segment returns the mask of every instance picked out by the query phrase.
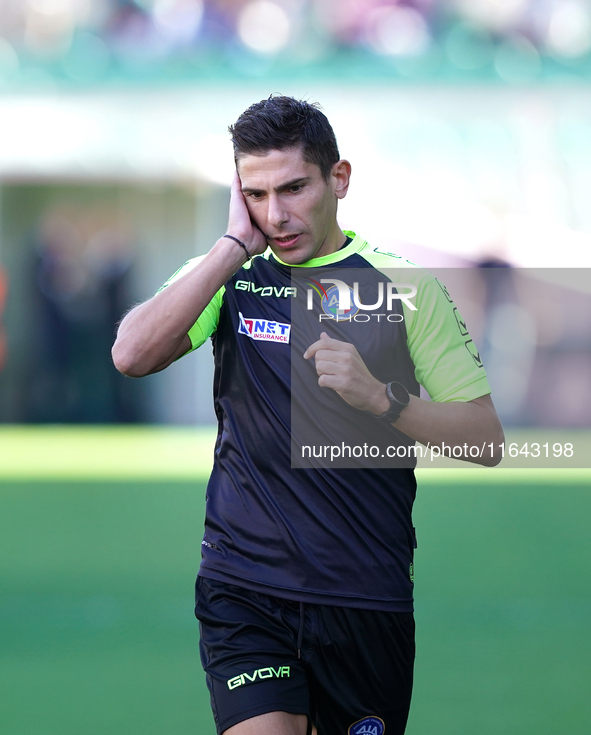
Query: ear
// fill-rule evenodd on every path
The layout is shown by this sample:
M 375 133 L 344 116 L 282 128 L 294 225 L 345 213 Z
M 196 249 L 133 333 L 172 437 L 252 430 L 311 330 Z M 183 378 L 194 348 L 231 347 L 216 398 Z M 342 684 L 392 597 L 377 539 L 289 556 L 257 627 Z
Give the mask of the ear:
M 351 165 L 349 161 L 342 159 L 337 162 L 333 167 L 331 173 L 331 178 L 335 194 L 338 199 L 342 199 L 346 196 L 349 186 L 351 171 Z

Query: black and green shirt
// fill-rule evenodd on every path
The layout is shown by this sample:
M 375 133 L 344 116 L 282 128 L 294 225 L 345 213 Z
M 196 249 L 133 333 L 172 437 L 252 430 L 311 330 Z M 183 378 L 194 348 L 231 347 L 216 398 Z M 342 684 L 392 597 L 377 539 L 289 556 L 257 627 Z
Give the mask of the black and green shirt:
M 444 286 L 431 274 L 387 250 L 374 247 L 350 231 L 351 241 L 338 252 L 290 267 L 269 252 L 253 258 L 220 289 L 189 332 L 193 350 L 212 338 L 215 363 L 214 398 L 218 429 L 213 470 L 208 485 L 200 575 L 295 601 L 394 611 L 412 611 L 412 558 L 416 543 L 411 515 L 416 487 L 413 464 L 407 460 L 414 442 L 392 427 L 382 425 L 373 415 L 350 407 L 332 389 L 319 388 L 313 360 L 303 360 L 303 351 L 325 331 L 332 337 L 354 344 L 372 374 L 383 382 L 400 381 L 416 396 L 422 384 L 434 401 L 469 401 L 491 392 L 486 375 L 464 323 Z M 327 458 L 325 447 L 357 447 L 365 444 L 385 455 L 386 447 L 394 447 L 395 460 L 364 456 L 358 461 Z M 351 307 L 344 313 L 337 312 L 335 279 L 351 284 Z M 188 262 L 168 284 L 199 263 L 198 258 Z M 394 296 L 387 305 L 387 294 L 407 293 L 407 299 Z

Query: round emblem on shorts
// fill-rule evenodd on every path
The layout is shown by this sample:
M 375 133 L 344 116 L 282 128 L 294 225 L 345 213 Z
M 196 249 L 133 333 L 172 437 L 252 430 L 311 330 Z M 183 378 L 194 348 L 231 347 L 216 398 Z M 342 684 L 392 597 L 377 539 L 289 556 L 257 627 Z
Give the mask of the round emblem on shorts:
M 385 724 L 381 718 L 369 716 L 358 721 L 350 726 L 348 731 L 348 735 L 383 735 L 385 732 Z
M 327 290 L 322 298 L 321 306 L 326 315 L 332 316 L 335 320 L 340 321 L 349 320 L 357 314 L 360 308 L 354 302 L 354 291 L 349 286 L 351 304 L 350 308 L 342 314 L 337 313 L 340 308 L 339 289 L 335 284 Z

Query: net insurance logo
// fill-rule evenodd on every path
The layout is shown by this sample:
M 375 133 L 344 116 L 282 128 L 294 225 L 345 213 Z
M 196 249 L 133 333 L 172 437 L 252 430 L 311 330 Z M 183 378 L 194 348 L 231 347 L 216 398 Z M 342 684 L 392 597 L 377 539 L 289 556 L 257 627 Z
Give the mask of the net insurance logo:
M 417 307 L 410 301 L 417 293 L 417 287 L 408 283 L 395 283 L 388 281 L 384 290 L 384 282 L 378 283 L 378 293 L 376 302 L 372 304 L 365 304 L 361 302 L 359 291 L 359 283 L 355 282 L 352 287 L 338 279 L 322 279 L 318 282 L 312 279 L 306 279 L 309 286 L 307 290 L 307 310 L 314 310 L 314 292 L 319 296 L 322 309 L 324 313 L 319 313 L 319 321 L 329 320 L 344 321 L 367 322 L 373 319 L 379 321 L 384 317 L 387 321 L 401 322 L 404 318 L 401 313 L 392 313 L 394 302 L 399 301 L 407 306 L 411 310 L 416 311 Z M 333 284 L 327 289 L 321 284 Z M 409 292 L 400 292 L 401 289 L 409 289 Z M 385 306 L 386 312 L 381 311 Z
M 292 325 L 265 319 L 246 318 L 239 311 L 239 322 L 238 333 L 249 337 L 254 340 L 267 341 L 272 341 L 284 343 L 289 343 L 291 326 Z

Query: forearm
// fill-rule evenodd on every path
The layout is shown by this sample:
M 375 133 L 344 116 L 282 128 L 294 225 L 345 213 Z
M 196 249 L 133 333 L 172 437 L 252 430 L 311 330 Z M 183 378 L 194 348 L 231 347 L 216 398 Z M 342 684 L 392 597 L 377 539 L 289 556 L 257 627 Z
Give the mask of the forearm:
M 500 446 L 504 440 L 503 430 L 490 396 L 483 396 L 470 402 L 442 402 L 428 401 L 412 396 L 409 405 L 404 409 L 394 425 L 400 431 L 423 444 L 441 448 L 444 444 L 448 447 L 463 447 L 463 452 L 460 458 L 474 463 L 492 466 L 498 464 L 502 455 Z M 481 456 L 471 457 L 469 451 L 472 446 L 486 447 Z
M 162 370 L 187 351 L 191 345 L 187 333 L 219 289 L 245 262 L 246 256 L 241 247 L 228 238 L 220 238 L 205 258 L 192 270 L 144 303 L 136 307 L 125 316 L 120 325 L 112 352 L 114 364 L 121 373 L 132 377 L 140 377 Z
M 485 395 L 471 401 L 433 402 L 410 396 L 410 401 L 393 425 L 403 433 L 423 444 L 441 448 L 443 444 L 453 447 L 468 445 L 460 457 L 468 461 L 491 466 L 498 464 L 502 456 L 500 446 L 504 440 L 503 430 L 490 396 Z M 305 360 L 314 358 L 319 385 L 324 388 L 333 389 L 350 405 L 379 417 L 391 408 L 385 385 L 370 373 L 353 344 L 330 338 L 324 331 L 319 340 L 308 347 L 304 355 Z M 470 457 L 469 447 L 493 444 L 493 452 L 488 451 L 486 456 Z

